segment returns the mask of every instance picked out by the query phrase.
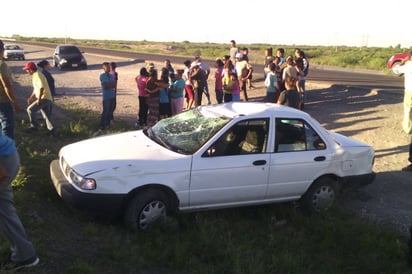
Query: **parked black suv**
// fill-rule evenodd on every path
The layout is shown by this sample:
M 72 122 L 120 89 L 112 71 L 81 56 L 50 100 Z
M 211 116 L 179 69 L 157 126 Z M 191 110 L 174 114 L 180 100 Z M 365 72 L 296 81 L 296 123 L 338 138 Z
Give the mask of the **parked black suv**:
M 84 53 L 77 46 L 73 45 L 63 44 L 65 45 L 58 45 L 55 50 L 54 52 L 53 59 L 53 65 L 61 70 L 64 68 L 76 68 L 87 69 L 87 62 L 85 58 L 82 53 Z

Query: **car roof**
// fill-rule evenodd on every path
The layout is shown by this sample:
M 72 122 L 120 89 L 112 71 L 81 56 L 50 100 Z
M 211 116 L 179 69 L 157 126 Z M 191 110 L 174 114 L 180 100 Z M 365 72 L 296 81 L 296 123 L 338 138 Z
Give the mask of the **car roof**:
M 311 117 L 306 112 L 301 111 L 294 108 L 281 105 L 273 103 L 253 102 L 231 102 L 222 104 L 201 106 L 199 107 L 199 111 L 204 112 L 210 112 L 232 118 L 240 116 L 269 116 L 274 115 L 278 116 L 299 117 Z
M 77 47 L 76 45 L 72 44 L 61 44 L 57 46 L 60 47 L 64 47 L 68 46 Z
M 73 44 L 61 44 L 56 47 L 58 48 L 75 48 L 80 50 L 79 47 Z
M 4 47 L 19 47 L 19 45 L 17 44 L 5 44 Z

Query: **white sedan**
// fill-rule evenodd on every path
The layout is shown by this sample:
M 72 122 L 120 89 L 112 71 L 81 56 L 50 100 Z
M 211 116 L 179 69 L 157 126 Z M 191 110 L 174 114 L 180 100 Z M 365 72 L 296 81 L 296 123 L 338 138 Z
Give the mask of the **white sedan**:
M 127 226 L 133 229 L 146 229 L 150 224 L 172 212 L 205 210 L 299 200 L 303 208 L 313 212 L 325 211 L 333 204 L 340 188 L 344 183 L 365 184 L 371 183 L 375 177 L 373 170 L 374 150 L 368 145 L 325 129 L 307 113 L 291 108 L 268 103 L 239 102 L 199 107 L 160 121 L 151 128 L 98 137 L 71 144 L 61 148 L 58 158 L 50 163 L 51 178 L 58 193 L 66 203 L 75 208 L 101 215 L 122 214 Z

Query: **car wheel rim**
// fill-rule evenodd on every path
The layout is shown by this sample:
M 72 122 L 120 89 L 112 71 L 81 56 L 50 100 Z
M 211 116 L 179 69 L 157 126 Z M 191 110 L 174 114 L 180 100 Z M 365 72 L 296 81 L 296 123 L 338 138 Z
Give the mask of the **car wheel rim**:
M 162 218 L 166 216 L 166 207 L 164 203 L 160 201 L 153 201 L 149 203 L 148 203 L 142 210 L 139 216 L 139 227 L 142 229 L 146 229 L 149 225 L 153 223 L 160 218 Z
M 312 204 L 314 209 L 319 212 L 328 209 L 333 203 L 335 197 L 335 193 L 332 187 L 324 186 L 320 188 L 314 194 L 312 198 Z

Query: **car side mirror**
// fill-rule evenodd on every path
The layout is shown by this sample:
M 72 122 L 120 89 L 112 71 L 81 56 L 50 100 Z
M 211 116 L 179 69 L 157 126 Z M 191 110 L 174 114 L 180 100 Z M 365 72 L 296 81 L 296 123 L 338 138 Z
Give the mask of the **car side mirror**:
M 213 157 L 215 155 L 216 151 L 215 147 L 213 146 L 209 148 L 204 152 L 206 153 L 203 153 L 202 157 Z

